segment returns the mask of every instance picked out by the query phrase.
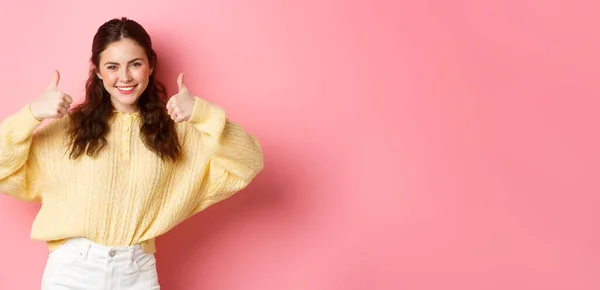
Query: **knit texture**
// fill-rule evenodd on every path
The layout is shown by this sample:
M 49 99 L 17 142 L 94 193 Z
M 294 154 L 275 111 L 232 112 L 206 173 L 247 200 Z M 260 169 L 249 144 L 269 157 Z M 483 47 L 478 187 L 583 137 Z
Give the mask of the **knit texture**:
M 70 148 L 68 142 L 69 116 L 42 124 L 32 116 L 28 106 L 8 117 L 0 125 L 0 192 L 21 200 L 42 203 L 31 229 L 31 239 L 45 241 L 51 251 L 70 237 L 83 237 L 107 246 L 121 246 L 141 243 L 145 252 L 156 252 L 154 239 L 196 213 L 246 187 L 263 168 L 262 150 L 257 140 L 240 126 L 227 119 L 222 109 L 197 97 L 192 116 L 189 121 L 176 124 L 183 155 L 177 162 L 163 161 L 145 146 L 140 136 L 141 119 L 138 113 L 127 113 L 115 112 L 109 120 L 110 130 L 106 137 L 108 142 L 97 157 L 82 156 L 75 160 L 69 158 Z

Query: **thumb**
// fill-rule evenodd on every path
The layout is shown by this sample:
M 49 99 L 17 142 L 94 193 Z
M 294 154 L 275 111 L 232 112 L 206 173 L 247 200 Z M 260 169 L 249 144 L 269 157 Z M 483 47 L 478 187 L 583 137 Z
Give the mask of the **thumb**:
M 48 89 L 56 89 L 60 80 L 60 75 L 59 71 L 55 70 L 53 76 L 53 78 L 51 82 L 48 86 Z
M 180 73 L 177 80 L 178 85 L 179 89 L 179 93 L 180 92 L 184 90 L 186 90 L 186 88 L 183 82 L 183 73 Z

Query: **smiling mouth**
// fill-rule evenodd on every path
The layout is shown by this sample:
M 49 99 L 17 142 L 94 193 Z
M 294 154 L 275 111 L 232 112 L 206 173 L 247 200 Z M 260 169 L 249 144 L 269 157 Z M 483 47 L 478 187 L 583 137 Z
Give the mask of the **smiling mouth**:
M 121 87 L 117 86 L 116 88 L 122 93 L 127 94 L 133 92 L 133 91 L 137 85 L 133 85 L 135 86 L 130 86 L 124 87 L 126 86 L 119 86 Z

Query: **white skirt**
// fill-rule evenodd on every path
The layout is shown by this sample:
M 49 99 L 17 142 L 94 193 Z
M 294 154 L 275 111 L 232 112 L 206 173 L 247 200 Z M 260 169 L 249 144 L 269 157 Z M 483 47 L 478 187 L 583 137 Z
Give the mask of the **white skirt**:
M 133 290 L 151 290 L 160 289 L 156 268 L 156 260 L 154 254 L 144 253 L 139 245 L 122 247 L 109 247 L 98 244 L 84 238 L 71 238 L 50 253 L 47 262 L 43 275 L 41 289 L 46 290 Z

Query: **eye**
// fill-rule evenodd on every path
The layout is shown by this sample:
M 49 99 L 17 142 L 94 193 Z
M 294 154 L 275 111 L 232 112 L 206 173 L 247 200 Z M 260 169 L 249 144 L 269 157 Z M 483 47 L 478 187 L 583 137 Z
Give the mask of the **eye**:
M 106 67 L 108 68 L 106 69 L 111 70 L 116 70 L 117 67 L 114 65 L 110 65 Z
M 138 62 L 136 62 L 132 64 L 132 66 L 137 67 L 142 66 L 142 63 Z

